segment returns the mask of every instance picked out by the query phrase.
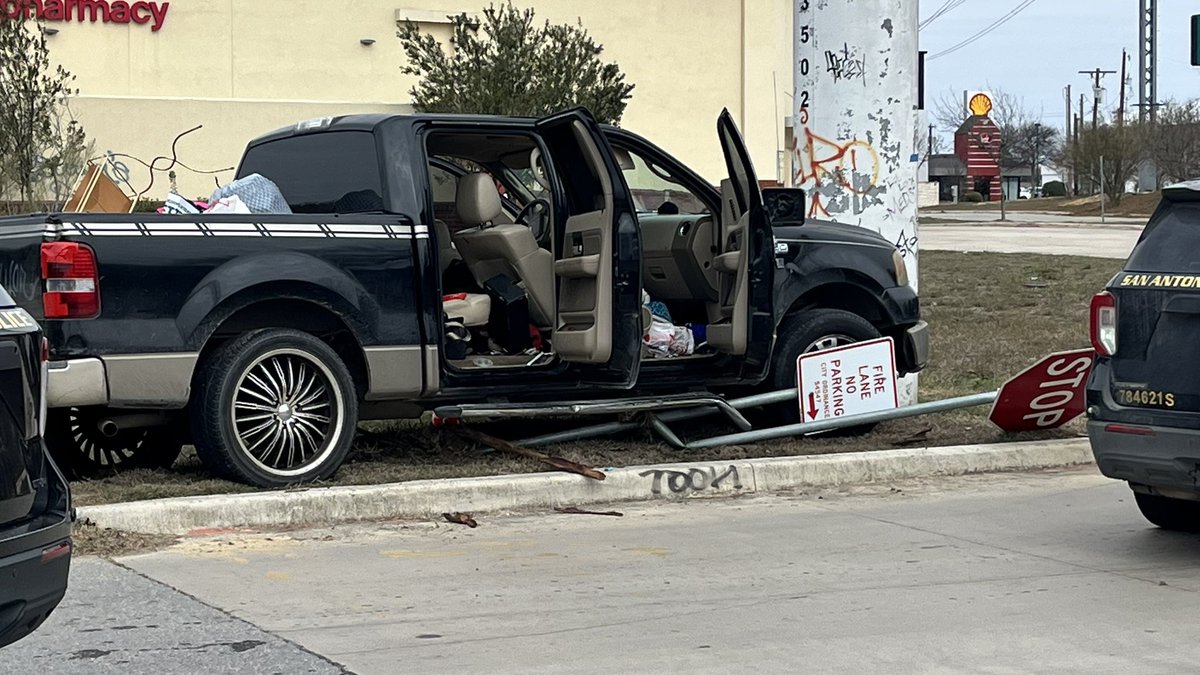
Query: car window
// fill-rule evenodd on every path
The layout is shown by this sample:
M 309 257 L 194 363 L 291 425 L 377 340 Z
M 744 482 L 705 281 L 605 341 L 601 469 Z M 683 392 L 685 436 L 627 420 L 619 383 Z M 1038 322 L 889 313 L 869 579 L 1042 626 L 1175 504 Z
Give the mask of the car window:
M 246 154 L 237 177 L 258 173 L 275 182 L 294 213 L 347 213 L 382 211 L 384 207 L 380 168 L 374 134 L 363 131 L 335 131 L 282 138 L 252 147 Z
M 1129 271 L 1190 273 L 1200 271 L 1200 258 L 1195 254 L 1200 247 L 1200 204 L 1194 203 L 1163 204 L 1152 217 L 1125 267 Z
M 633 196 L 636 208 L 639 213 L 661 213 L 704 214 L 710 212 L 705 203 L 686 187 L 665 168 L 631 150 L 625 150 L 632 163 L 621 167 L 627 184 Z

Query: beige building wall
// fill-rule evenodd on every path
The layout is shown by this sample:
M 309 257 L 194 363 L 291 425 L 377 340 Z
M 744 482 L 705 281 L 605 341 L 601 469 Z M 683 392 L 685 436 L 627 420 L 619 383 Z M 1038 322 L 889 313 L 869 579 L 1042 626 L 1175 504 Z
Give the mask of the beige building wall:
M 407 112 L 413 78 L 399 72 L 405 58 L 395 35 L 398 20 L 409 17 L 440 36 L 448 36 L 447 13 L 477 13 L 486 1 L 426 0 L 174 0 L 159 32 L 146 25 L 76 22 L 50 23 L 60 31 L 49 38 L 53 57 L 76 75 L 80 94 L 70 106 L 95 144 L 96 153 L 126 153 L 146 161 L 167 154 L 176 134 L 200 124 L 203 128 L 179 141 L 179 159 L 193 169 L 213 171 L 235 166 L 246 142 L 258 134 L 308 118 L 359 112 Z M 784 121 L 791 106 L 791 0 L 695 0 L 688 2 L 526 0 L 541 21 L 580 22 L 605 48 L 604 59 L 616 61 L 636 88 L 621 125 L 649 138 L 715 182 L 725 173 L 715 133 L 715 119 L 722 108 L 728 107 L 742 127 L 761 179 L 777 179 Z M 179 186 L 189 197 L 209 194 L 214 177 L 179 169 Z M 135 192 L 146 188 L 149 173 L 134 160 L 124 159 Z M 167 180 L 163 174 L 147 197 L 162 198 Z M 215 178 L 228 182 L 233 171 L 222 171 Z

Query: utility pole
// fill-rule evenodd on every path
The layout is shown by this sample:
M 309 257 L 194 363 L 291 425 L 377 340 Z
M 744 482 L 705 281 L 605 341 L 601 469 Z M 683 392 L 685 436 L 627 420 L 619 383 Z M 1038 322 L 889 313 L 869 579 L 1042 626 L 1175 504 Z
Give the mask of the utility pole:
M 927 163 L 933 154 L 933 136 L 934 124 L 928 124 L 928 135 L 927 140 L 928 144 L 927 157 Z
M 1035 141 L 1035 152 L 1033 166 L 1031 169 L 1031 198 L 1041 196 L 1033 192 L 1040 190 L 1041 185 L 1040 178 L 1040 155 L 1041 127 L 1041 123 L 1034 123 Z
M 1098 125 L 1098 116 L 1100 99 L 1103 93 L 1102 78 L 1108 74 L 1116 74 L 1116 71 L 1103 70 L 1099 68 L 1089 71 L 1077 71 L 1081 74 L 1090 75 L 1093 79 L 1093 103 L 1092 128 L 1096 129 Z
M 1065 89 L 1065 132 L 1063 137 L 1064 143 L 1064 147 L 1068 152 L 1067 157 L 1070 158 L 1069 149 L 1069 144 L 1072 143 L 1074 122 L 1071 97 L 1071 85 L 1068 84 Z M 1064 186 L 1073 184 L 1074 169 L 1069 169 L 1067 175 L 1064 176 Z M 1063 163 L 1069 165 L 1069 161 Z
M 1157 0 L 1140 0 L 1139 13 L 1139 101 L 1139 121 L 1146 121 L 1148 115 L 1150 123 L 1155 122 L 1157 101 L 1156 89 L 1157 71 Z
M 1118 113 L 1117 112 L 1118 126 L 1124 126 L 1126 103 L 1126 70 L 1128 57 L 1127 50 L 1123 49 L 1121 65 Z

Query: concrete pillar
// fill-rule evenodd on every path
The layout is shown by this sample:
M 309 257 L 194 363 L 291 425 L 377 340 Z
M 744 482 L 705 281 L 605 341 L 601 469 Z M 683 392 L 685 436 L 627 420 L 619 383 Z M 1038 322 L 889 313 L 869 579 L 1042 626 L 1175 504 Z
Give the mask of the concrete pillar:
M 905 258 L 909 279 L 916 288 L 918 277 L 917 255 L 916 180 L 920 157 L 917 102 L 918 80 L 918 3 L 911 0 L 856 0 L 852 2 L 829 2 L 822 0 L 795 0 L 794 44 L 795 126 L 794 138 L 794 183 L 808 192 L 809 218 L 837 221 L 874 230 L 895 244 Z M 909 402 L 915 397 L 915 379 L 900 386 Z

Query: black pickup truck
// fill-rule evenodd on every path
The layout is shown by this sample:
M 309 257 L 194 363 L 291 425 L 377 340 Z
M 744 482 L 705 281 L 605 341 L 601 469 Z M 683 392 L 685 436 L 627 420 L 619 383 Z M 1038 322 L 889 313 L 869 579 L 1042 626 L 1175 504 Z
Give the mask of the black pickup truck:
M 51 345 L 49 446 L 63 468 L 77 474 L 119 465 L 169 465 L 189 440 L 207 466 L 223 475 L 267 487 L 329 477 L 345 459 L 358 420 L 414 416 L 445 403 L 561 401 L 794 385 L 798 353 L 887 334 L 896 340 L 899 371 L 917 372 L 927 359 L 926 328 L 900 256 L 887 240 L 859 228 L 786 219 L 788 193 L 770 193 L 768 207 L 782 214 L 772 222 L 739 132 L 726 111 L 716 125 L 729 176 L 716 188 L 649 142 L 623 129 L 601 126 L 582 108 L 541 119 L 440 115 L 357 115 L 306 121 L 250 141 L 237 177 L 264 176 L 278 187 L 291 213 L 177 215 L 53 213 L 0 219 L 0 282 L 45 326 Z M 668 344 L 657 351 L 646 340 L 653 326 Z

